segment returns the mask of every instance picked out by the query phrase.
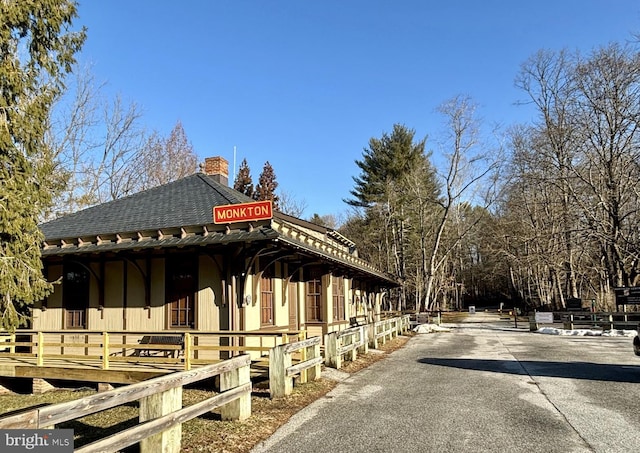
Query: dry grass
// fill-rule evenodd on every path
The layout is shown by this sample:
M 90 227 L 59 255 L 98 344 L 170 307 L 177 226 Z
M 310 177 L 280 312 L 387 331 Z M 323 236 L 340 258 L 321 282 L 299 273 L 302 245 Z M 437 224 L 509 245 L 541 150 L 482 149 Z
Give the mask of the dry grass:
M 244 421 L 222 421 L 217 413 L 206 414 L 183 424 L 182 429 L 182 452 L 247 453 L 256 445 L 267 438 L 301 409 L 323 396 L 338 384 L 334 381 L 322 378 L 319 380 L 295 387 L 292 395 L 272 400 L 263 385 L 255 385 L 252 395 L 252 416 Z M 67 423 L 57 427 L 74 429 L 77 437 L 76 447 L 123 430 L 137 423 L 137 405 L 133 404 L 119 407 Z M 59 390 L 40 395 L 22 395 L 13 393 L 0 396 L 0 414 L 45 404 L 53 404 L 83 397 L 94 392 L 85 390 L 80 391 Z M 355 362 L 346 362 L 341 371 L 355 373 L 384 358 L 386 354 L 402 347 L 410 336 L 401 336 L 388 342 L 377 350 L 361 356 Z M 183 404 L 187 406 L 211 396 L 210 390 L 186 389 L 183 395 Z

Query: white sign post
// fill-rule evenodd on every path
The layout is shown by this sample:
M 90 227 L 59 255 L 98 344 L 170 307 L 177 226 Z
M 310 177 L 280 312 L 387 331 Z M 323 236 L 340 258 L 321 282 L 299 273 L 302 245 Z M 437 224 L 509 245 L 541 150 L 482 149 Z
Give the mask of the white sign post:
M 537 312 L 536 311 L 535 316 L 536 323 L 545 324 L 553 324 L 553 313 L 551 312 Z

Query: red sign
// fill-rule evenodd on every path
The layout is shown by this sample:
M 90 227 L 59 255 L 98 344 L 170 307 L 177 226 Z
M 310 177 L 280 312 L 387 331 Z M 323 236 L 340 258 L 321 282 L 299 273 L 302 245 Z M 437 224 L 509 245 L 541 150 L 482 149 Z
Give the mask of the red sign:
M 219 206 L 215 206 L 213 209 L 213 220 L 215 224 L 224 224 L 228 223 L 252 221 L 263 220 L 267 220 L 273 218 L 272 206 L 272 202 L 269 200 L 263 201 L 245 203 Z

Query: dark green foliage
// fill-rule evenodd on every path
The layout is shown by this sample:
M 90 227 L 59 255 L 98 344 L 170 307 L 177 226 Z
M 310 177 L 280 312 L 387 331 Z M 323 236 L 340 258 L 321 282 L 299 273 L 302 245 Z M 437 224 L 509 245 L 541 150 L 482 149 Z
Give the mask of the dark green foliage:
M 251 176 L 250 171 L 246 158 L 241 161 L 241 163 L 237 174 L 234 183 L 234 189 L 250 197 L 254 197 L 254 187 Z
M 276 179 L 275 173 L 271 164 L 267 161 L 264 165 L 263 170 L 259 177 L 259 181 L 254 194 L 254 199 L 258 201 L 272 200 L 274 209 L 278 209 L 278 197 L 275 193 L 275 191 L 278 186 Z
M 55 180 L 52 174 L 54 167 L 50 150 L 46 147 L 44 137 L 52 103 L 64 88 L 63 79 L 74 63 L 74 54 L 80 49 L 85 37 L 84 31 L 76 33 L 67 32 L 76 13 L 76 2 L 63 0 L 19 1 L 0 1 L 0 328 L 14 329 L 27 321 L 28 305 L 45 297 L 53 287 L 43 278 L 40 253 L 43 237 L 37 226 L 39 217 L 50 204 Z
M 363 159 L 355 161 L 361 171 L 360 176 L 354 177 L 355 187 L 350 193 L 354 198 L 344 201 L 350 205 L 357 207 L 367 207 L 384 199 L 388 191 L 388 184 L 399 181 L 412 169 L 419 165 L 423 159 L 426 139 L 414 143 L 415 131 L 399 124 L 394 124 L 392 134 L 384 133 L 381 138 L 371 138 L 369 142 L 369 148 L 364 148 Z

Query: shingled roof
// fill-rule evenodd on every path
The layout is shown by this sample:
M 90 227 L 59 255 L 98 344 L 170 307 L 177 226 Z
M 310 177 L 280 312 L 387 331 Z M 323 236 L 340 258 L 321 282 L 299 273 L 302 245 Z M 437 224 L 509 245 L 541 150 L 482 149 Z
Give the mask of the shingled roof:
M 46 238 L 42 253 L 43 257 L 67 255 L 192 246 L 223 245 L 231 243 L 278 240 L 292 248 L 361 272 L 364 275 L 384 280 L 393 286 L 397 285 L 395 279 L 374 268 L 364 260 L 329 243 L 329 236 L 344 248 L 352 248 L 354 244 L 334 231 L 276 212 L 272 222 L 259 222 L 254 226 L 225 230 L 223 225 L 213 225 L 213 207 L 255 201 L 249 197 L 217 181 L 214 176 L 199 173 L 127 197 L 102 204 L 39 225 Z M 325 240 L 311 234 L 311 230 L 326 234 Z
M 106 235 L 130 231 L 158 230 L 188 226 L 212 224 L 212 206 L 249 202 L 253 200 L 241 193 L 216 181 L 213 177 L 202 173 L 198 173 L 188 177 L 123 198 L 89 208 L 39 225 L 47 241 L 58 239 Z

